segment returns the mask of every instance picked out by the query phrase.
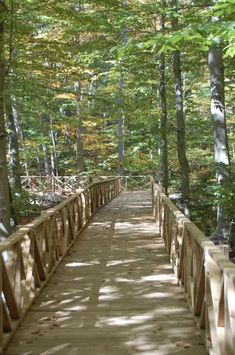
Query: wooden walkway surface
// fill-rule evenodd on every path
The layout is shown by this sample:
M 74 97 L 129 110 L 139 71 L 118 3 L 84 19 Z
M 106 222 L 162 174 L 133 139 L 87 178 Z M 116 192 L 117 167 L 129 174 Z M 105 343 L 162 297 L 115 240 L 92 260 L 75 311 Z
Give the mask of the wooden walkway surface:
M 123 192 L 115 199 L 97 212 L 89 225 L 82 233 L 73 248 L 63 261 L 29 312 L 4 354 L 9 355 L 29 354 L 36 355 L 62 354 L 71 355 L 121 355 L 130 354 L 163 355 L 177 354 L 188 355 L 204 355 L 205 351 L 201 338 L 180 289 L 177 285 L 163 244 L 158 236 L 151 209 L 151 195 L 147 192 Z

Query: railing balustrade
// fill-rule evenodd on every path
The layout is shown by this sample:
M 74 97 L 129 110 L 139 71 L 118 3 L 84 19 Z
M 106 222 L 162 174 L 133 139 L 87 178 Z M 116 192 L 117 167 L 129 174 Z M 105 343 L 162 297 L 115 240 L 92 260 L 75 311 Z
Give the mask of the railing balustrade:
M 121 190 L 120 179 L 116 178 L 95 183 L 88 186 L 84 189 L 73 195 L 52 209 L 44 212 L 43 215 L 21 228 L 2 243 L 0 245 L 0 352 L 1 354 L 31 305 L 39 293 L 45 285 L 56 268 L 73 244 L 81 231 L 87 223 L 96 210 L 114 198 Z
M 102 181 L 107 179 L 114 178 L 114 176 L 81 176 L 76 175 L 72 176 L 22 176 L 21 179 L 22 187 L 27 190 L 34 192 L 40 192 L 38 191 L 47 192 L 57 192 L 65 194 L 69 194 L 72 192 L 76 192 L 77 189 L 84 188 L 92 182 Z M 128 175 L 124 176 L 120 176 L 121 186 L 123 190 L 149 190 L 151 186 L 150 181 L 149 175 Z
M 167 196 L 163 193 L 158 185 L 153 183 L 152 187 L 153 197 L 153 208 L 160 234 L 164 241 L 169 255 L 170 261 L 176 274 L 177 279 L 183 290 L 185 297 L 192 312 L 196 323 L 201 331 L 205 341 L 206 348 L 209 354 L 218 355 L 235 355 L 235 266 L 224 254 L 219 246 L 215 246 L 198 228 L 177 209 Z
M 70 176 L 22 176 L 21 179 L 22 187 L 25 189 L 36 192 L 39 191 L 43 191 L 47 192 L 49 191 L 56 192 L 54 191 L 65 193 L 69 193 L 74 192 L 78 189 L 84 188 L 92 182 L 96 182 L 92 178 L 88 177 Z

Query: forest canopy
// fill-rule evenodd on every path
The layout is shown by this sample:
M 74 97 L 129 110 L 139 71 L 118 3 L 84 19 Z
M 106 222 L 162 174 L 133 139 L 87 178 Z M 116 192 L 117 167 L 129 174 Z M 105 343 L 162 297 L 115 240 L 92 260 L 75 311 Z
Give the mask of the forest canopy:
M 13 197 L 16 209 L 20 209 L 17 195 L 22 199 L 21 175 L 147 175 L 152 173 L 166 192 L 179 192 L 181 197 L 180 206 L 209 235 L 218 234 L 219 238 L 228 238 L 234 219 L 234 195 L 235 191 L 234 174 L 235 146 L 234 85 L 235 28 L 234 21 L 235 5 L 234 0 L 197 1 L 179 0 L 107 0 L 103 1 L 47 0 L 0 0 L 0 7 L 0 168 L 1 239 L 7 236 L 12 228 L 12 211 L 9 204 Z

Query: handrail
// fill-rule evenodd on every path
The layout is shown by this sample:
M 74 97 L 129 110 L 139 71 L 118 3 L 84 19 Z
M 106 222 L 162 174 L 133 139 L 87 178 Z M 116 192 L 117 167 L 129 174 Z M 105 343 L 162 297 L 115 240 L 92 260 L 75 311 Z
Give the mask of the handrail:
M 107 179 L 114 178 L 114 176 L 90 176 L 86 175 L 82 176 L 77 175 L 65 176 L 50 176 L 52 175 L 44 176 L 39 176 L 34 175 L 30 176 L 21 176 L 21 180 L 22 186 L 25 189 L 37 192 L 38 191 L 42 191 L 46 192 L 50 191 L 55 192 L 71 193 L 71 191 L 76 191 L 76 189 L 83 188 L 92 182 L 102 181 Z M 142 189 L 150 189 L 150 179 L 148 174 L 146 175 L 130 175 L 120 176 L 122 188 L 125 190 Z
M 0 244 L 0 354 L 1 354 L 33 302 L 47 282 L 55 270 L 93 214 L 101 207 L 111 200 L 121 191 L 120 178 L 115 178 L 88 185 L 86 188 L 73 195 L 52 209 L 46 211 L 39 217 L 32 222 L 21 228 Z
M 195 225 L 180 212 L 163 192 L 157 184 L 152 183 L 153 203 L 154 213 L 159 231 L 165 243 L 170 259 L 172 265 L 177 277 L 178 282 L 181 286 L 190 309 L 194 316 L 195 321 L 202 333 L 208 354 L 216 355 L 235 355 L 235 265 L 222 253 L 220 248 L 210 241 L 208 239 L 199 228 Z

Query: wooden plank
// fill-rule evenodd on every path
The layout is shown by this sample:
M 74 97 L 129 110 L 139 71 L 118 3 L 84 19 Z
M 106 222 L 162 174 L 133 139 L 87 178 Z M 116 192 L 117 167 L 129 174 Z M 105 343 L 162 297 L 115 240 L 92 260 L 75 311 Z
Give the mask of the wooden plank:
M 199 283 L 197 289 L 195 300 L 194 314 L 199 317 L 202 313 L 202 308 L 204 303 L 205 291 L 205 271 L 204 264 L 202 261 L 199 275 Z
M 22 280 L 24 276 L 23 260 L 20 243 L 17 243 L 15 246 L 15 251 L 16 255 L 15 266 L 14 285 L 13 291 L 14 293 L 17 304 L 17 305 L 19 312 L 21 312 L 21 308 L 22 292 Z
M 46 274 L 44 269 L 42 260 L 40 254 L 38 246 L 37 240 L 35 237 L 34 244 L 34 251 L 35 265 L 37 270 L 37 274 L 38 274 L 40 280 L 45 281 L 46 279 Z
M 220 296 L 219 305 L 218 316 L 217 323 L 218 327 L 224 327 L 225 323 L 225 305 L 224 292 L 225 294 L 224 285 L 224 280 L 223 278 L 222 284 Z
M 225 345 L 226 355 L 232 355 L 234 354 L 235 344 L 235 315 L 234 296 L 235 284 L 234 279 L 230 279 L 228 275 L 224 275 L 225 301 L 225 330 L 226 338 Z
M 28 256 L 26 261 L 25 259 L 25 268 L 26 276 L 25 281 L 22 298 L 22 307 L 23 309 L 27 309 L 30 303 L 32 295 L 31 293 L 34 292 L 35 287 L 34 276 L 33 278 L 34 260 L 34 236 L 32 235 L 33 236 L 29 236 L 29 251 Z
M 178 253 L 179 264 L 178 262 L 178 276 L 187 294 L 191 288 L 191 297 L 186 298 L 190 305 L 192 299 L 195 306 L 195 319 L 201 328 L 206 327 L 207 331 L 206 337 L 208 345 L 208 351 L 214 354 L 225 355 L 234 353 L 235 341 L 235 309 L 231 311 L 234 302 L 231 300 L 235 298 L 235 288 L 233 284 L 235 277 L 235 265 L 228 261 L 227 248 L 225 254 L 224 247 L 221 253 L 220 247 L 214 245 L 192 222 L 187 219 L 161 191 L 157 185 L 153 184 L 152 190 L 155 203 L 154 210 L 164 211 L 164 216 L 168 213 L 172 213 L 178 222 L 178 225 L 183 224 L 186 231 L 190 237 L 191 245 L 182 240 L 178 237 L 178 244 L 182 251 Z M 206 263 L 207 271 L 204 270 L 204 266 L 202 262 L 202 254 L 207 252 L 207 258 Z M 224 287 L 223 282 L 223 278 L 227 278 L 227 284 L 230 285 L 229 290 Z M 175 270 L 174 259 L 171 257 L 172 264 Z M 165 227 L 160 223 L 162 232 Z M 163 213 L 159 212 L 159 220 Z M 168 238 L 165 243 L 168 247 Z M 188 256 L 193 253 L 193 258 Z M 200 316 L 199 322 L 196 318 Z
M 17 319 L 20 318 L 20 312 L 18 308 L 17 303 L 13 290 L 12 286 L 9 279 L 8 274 L 4 261 L 2 259 L 2 288 L 5 300 L 10 314 L 13 319 Z
M 2 330 L 6 333 L 10 332 L 12 330 L 10 314 L 9 315 L 9 311 L 6 306 L 5 302 L 3 302 L 2 305 L 2 313 L 3 311 L 2 318 L 3 319 L 2 322 L 3 322 L 2 326 Z M 2 343 L 1 343 L 3 346 L 3 336 L 2 339 Z
M 77 240 L 67 256 L 63 260 L 47 287 L 41 294 L 31 309 L 5 353 L 10 355 L 30 352 L 36 354 L 53 352 L 60 354 L 69 354 L 78 353 L 90 355 L 99 354 L 127 354 L 149 352 L 159 354 L 159 349 L 166 354 L 188 353 L 192 355 L 205 354 L 200 334 L 194 323 L 193 318 L 188 309 L 181 290 L 176 283 L 176 279 L 170 266 L 168 255 L 161 239 L 157 237 L 154 219 L 151 215 L 151 201 L 150 194 L 132 192 L 122 194 L 110 204 L 93 217 L 92 222 L 83 232 Z

